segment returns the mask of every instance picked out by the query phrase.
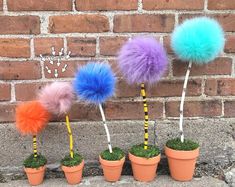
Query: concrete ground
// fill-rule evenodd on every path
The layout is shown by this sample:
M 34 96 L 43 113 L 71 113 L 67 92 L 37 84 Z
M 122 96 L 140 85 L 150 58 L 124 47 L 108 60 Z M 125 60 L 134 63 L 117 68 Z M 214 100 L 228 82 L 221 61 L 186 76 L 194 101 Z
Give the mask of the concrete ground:
M 159 186 L 160 187 L 228 187 L 228 186 L 225 182 L 212 177 L 208 177 L 196 178 L 189 182 L 179 182 L 172 180 L 169 176 L 163 175 L 159 176 L 158 175 L 155 181 L 148 183 L 144 183 L 135 181 L 132 176 L 122 176 L 121 180 L 115 183 L 113 183 L 105 182 L 102 176 L 90 177 L 84 177 L 82 181 L 79 185 L 75 185 L 75 186 L 84 187 L 89 187 L 87 186 L 96 187 L 108 187 L 112 186 L 117 187 L 136 187 L 140 186 L 155 187 Z M 64 178 L 59 178 L 55 179 L 46 179 L 40 187 L 65 187 L 69 186 Z M 25 187 L 29 186 L 27 180 L 18 180 L 14 181 L 11 181 L 7 183 L 0 183 L 0 187 Z

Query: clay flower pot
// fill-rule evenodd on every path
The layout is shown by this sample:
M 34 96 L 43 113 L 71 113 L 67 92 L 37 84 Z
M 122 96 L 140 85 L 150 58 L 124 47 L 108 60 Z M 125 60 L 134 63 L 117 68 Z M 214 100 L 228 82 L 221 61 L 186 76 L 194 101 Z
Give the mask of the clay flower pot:
M 160 154 L 154 157 L 150 158 L 148 158 L 138 157 L 130 153 L 129 154 L 129 159 L 130 159 L 133 172 L 134 179 L 140 181 L 144 182 L 148 182 L 152 181 L 156 177 L 156 173 L 158 164 L 160 161 Z
M 194 172 L 195 168 L 196 161 L 198 156 L 199 156 L 199 148 L 196 149 L 191 151 L 186 151 L 176 150 L 169 148 L 166 145 L 165 147 L 165 153 L 168 159 L 168 163 L 170 171 L 171 177 L 174 179 L 178 181 L 190 181 L 193 177 Z
M 100 155 L 99 157 L 99 160 L 101 164 L 103 171 L 105 180 L 111 182 L 115 182 L 119 180 L 120 179 L 123 166 L 123 165 L 125 161 L 125 157 L 124 156 L 121 160 L 111 161 L 102 159 Z
M 64 170 L 65 176 L 66 178 L 68 183 L 72 185 L 74 185 L 80 183 L 82 178 L 82 173 L 84 165 L 84 159 L 79 165 L 71 167 L 63 166 L 62 167 L 63 172 Z
M 33 186 L 35 186 L 40 185 L 43 181 L 45 173 L 46 166 L 41 166 L 43 167 L 35 168 L 24 168 L 25 171 L 28 179 L 29 184 Z

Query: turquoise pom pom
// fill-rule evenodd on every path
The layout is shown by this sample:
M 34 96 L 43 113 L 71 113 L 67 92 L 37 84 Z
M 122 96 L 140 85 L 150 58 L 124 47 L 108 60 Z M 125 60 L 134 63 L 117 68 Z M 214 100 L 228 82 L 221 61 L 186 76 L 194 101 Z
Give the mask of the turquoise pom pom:
M 225 41 L 223 29 L 217 21 L 213 19 L 205 17 L 196 18 L 187 20 L 177 27 L 175 29 L 172 35 L 171 44 L 173 50 L 180 59 L 184 61 L 191 61 L 197 64 L 205 64 L 210 62 L 216 58 L 217 56 L 223 49 Z

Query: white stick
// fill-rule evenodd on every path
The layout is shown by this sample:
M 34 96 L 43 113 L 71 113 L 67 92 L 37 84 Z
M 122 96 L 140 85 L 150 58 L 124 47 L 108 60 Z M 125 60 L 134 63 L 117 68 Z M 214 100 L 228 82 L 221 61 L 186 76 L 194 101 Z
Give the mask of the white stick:
M 183 125 L 183 117 L 184 103 L 186 92 L 188 80 L 190 72 L 192 65 L 192 61 L 190 61 L 188 65 L 187 71 L 185 77 L 183 88 L 181 100 L 180 107 L 180 119 L 179 126 L 181 137 L 181 141 L 183 144 L 184 140 Z
M 101 104 L 99 104 L 99 108 L 101 113 L 102 118 L 104 127 L 106 132 L 108 144 L 109 152 L 112 153 L 112 148 L 111 144 L 109 131 L 107 126 L 105 117 L 103 109 Z

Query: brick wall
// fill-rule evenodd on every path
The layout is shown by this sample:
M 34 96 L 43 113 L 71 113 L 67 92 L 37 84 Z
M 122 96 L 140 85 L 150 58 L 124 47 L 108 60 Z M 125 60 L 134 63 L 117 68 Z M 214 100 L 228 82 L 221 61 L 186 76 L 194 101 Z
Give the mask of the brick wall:
M 168 119 L 179 118 L 179 105 L 186 65 L 177 61 L 170 47 L 170 35 L 175 26 L 180 23 L 186 18 L 202 15 L 214 17 L 221 23 L 226 33 L 226 45 L 223 53 L 213 63 L 203 66 L 193 66 L 189 83 L 185 106 L 185 117 L 194 118 L 220 118 L 235 117 L 235 72 L 234 68 L 235 62 L 235 1 L 228 0 L 108 0 L 0 0 L 0 91 L 0 123 L 14 122 L 14 110 L 17 102 L 35 99 L 35 93 L 46 83 L 55 81 L 52 75 L 48 73 L 40 59 L 39 54 L 49 55 L 52 45 L 56 51 L 63 47 L 66 53 L 72 51 L 71 57 L 67 63 L 69 69 L 63 74 L 59 74 L 59 80 L 71 81 L 77 66 L 85 63 L 89 60 L 108 60 L 119 77 L 116 96 L 105 105 L 105 110 L 108 120 L 128 119 L 143 120 L 142 103 L 139 94 L 140 88 L 136 86 L 128 86 L 121 77 L 116 66 L 116 54 L 120 47 L 129 37 L 140 34 L 150 34 L 156 37 L 167 48 L 170 64 L 169 69 L 163 80 L 146 92 L 149 98 L 151 120 L 157 119 Z M 72 120 L 101 120 L 98 111 L 93 107 L 86 107 L 81 103 L 76 103 L 73 107 L 70 114 Z

